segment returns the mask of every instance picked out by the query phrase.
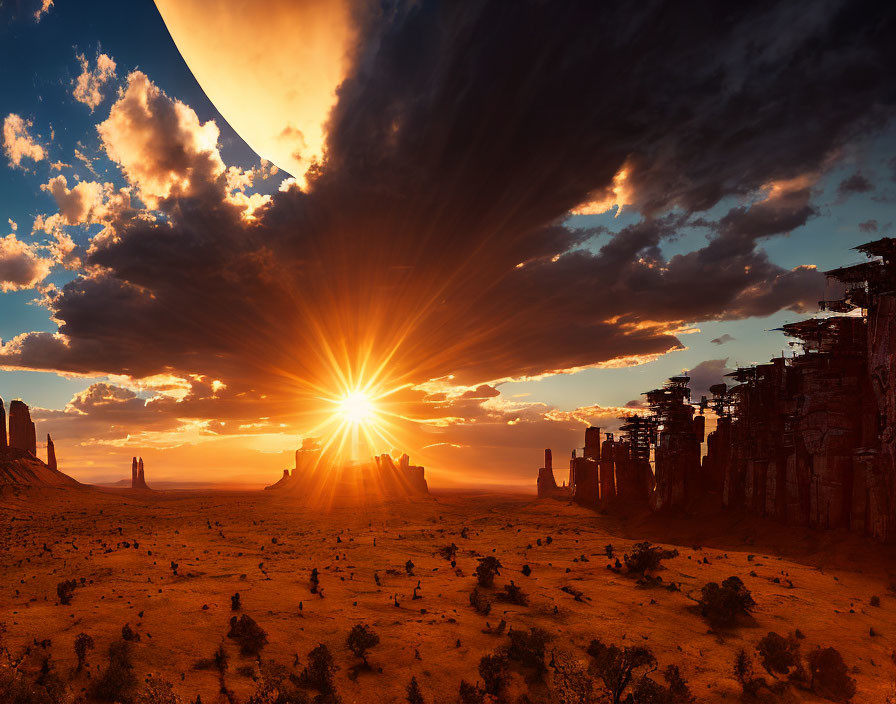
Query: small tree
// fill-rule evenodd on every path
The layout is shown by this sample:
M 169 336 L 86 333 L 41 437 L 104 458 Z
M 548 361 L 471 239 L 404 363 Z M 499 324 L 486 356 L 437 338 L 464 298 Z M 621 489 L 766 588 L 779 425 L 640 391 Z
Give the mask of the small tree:
M 702 588 L 699 604 L 701 614 L 714 627 L 726 627 L 734 625 L 739 615 L 748 615 L 755 606 L 755 602 L 752 597 L 750 592 L 739 578 L 733 575 L 722 582 L 722 586 L 712 581 Z
M 418 683 L 415 676 L 412 676 L 406 690 L 407 694 L 406 699 L 409 704 L 424 704 L 424 699 Z
M 479 614 L 488 615 L 490 612 L 491 606 L 491 602 L 487 595 L 479 590 L 478 587 L 474 587 L 470 595 L 470 603 Z
M 552 653 L 550 666 L 554 671 L 552 692 L 559 704 L 591 704 L 594 700 L 594 681 L 580 664 L 568 653 L 560 651 Z
M 494 580 L 495 576 L 500 574 L 500 570 L 502 566 L 499 560 L 493 556 L 487 556 L 478 560 L 479 564 L 475 571 L 478 581 L 479 586 L 490 588 L 494 585 Z
M 786 638 L 774 632 L 770 632 L 758 642 L 757 649 L 763 667 L 771 674 L 787 675 L 791 667 L 796 667 L 800 661 L 799 642 L 793 637 Z
M 64 605 L 70 605 L 75 590 L 77 586 L 77 581 L 73 579 L 63 581 L 57 584 L 57 595 L 60 603 Z
M 254 655 L 258 655 L 267 643 L 267 634 L 257 623 L 253 618 L 246 614 L 242 614 L 238 619 L 236 616 L 230 618 L 230 630 L 226 636 L 234 640 L 239 644 L 241 654 L 247 656 Z
M 754 676 L 754 669 L 752 659 L 745 649 L 740 649 L 736 655 L 733 667 L 733 673 L 734 677 L 740 684 L 744 693 L 750 695 L 755 694 L 758 689 L 758 681 Z
M 613 645 L 606 645 L 598 639 L 593 639 L 587 650 L 588 654 L 593 658 L 592 666 L 595 673 L 603 682 L 610 695 L 613 704 L 619 704 L 625 691 L 631 684 L 636 671 L 644 669 L 643 675 L 656 669 L 656 660 L 652 653 L 649 649 L 639 646 L 627 646 L 623 648 Z
M 812 690 L 821 696 L 835 701 L 844 702 L 850 701 L 856 692 L 856 681 L 848 674 L 848 670 L 840 654 L 836 649 L 830 647 L 813 651 L 809 654 L 808 659 Z
M 77 659 L 77 671 L 80 672 L 85 664 L 87 652 L 95 647 L 94 641 L 90 635 L 82 632 L 75 637 L 74 648 Z
M 506 655 L 492 654 L 481 658 L 478 669 L 481 679 L 482 677 L 485 692 L 493 696 L 497 697 L 503 689 L 506 684 L 508 676 L 508 665 Z
M 528 605 L 528 598 L 526 594 L 522 592 L 521 588 L 515 585 L 511 579 L 511 583 L 504 586 L 504 592 L 496 594 L 496 597 L 499 601 L 522 606 Z
M 380 640 L 379 636 L 366 625 L 362 624 L 357 624 L 352 627 L 347 639 L 347 646 L 355 655 L 363 660 L 365 667 L 369 667 L 366 654 L 369 649 L 374 647 L 379 644 Z
M 544 660 L 547 643 L 552 639 L 547 631 L 533 626 L 528 632 L 513 630 L 508 633 L 510 643 L 507 649 L 507 656 L 525 667 L 534 669 L 540 674 L 544 672 L 545 668 Z
M 122 640 L 111 643 L 108 651 L 109 663 L 105 671 L 94 683 L 91 689 L 91 693 L 94 698 L 103 702 L 113 702 L 128 701 L 131 697 L 132 692 L 136 689 L 138 681 L 133 672 L 133 667 L 131 659 L 131 646 L 129 642 Z
M 678 550 L 666 550 L 645 541 L 635 545 L 631 554 L 624 555 L 624 561 L 629 572 L 642 575 L 646 572 L 658 569 L 663 559 L 670 559 L 679 555 Z M 608 552 L 612 553 L 612 546 L 607 546 L 611 548 Z
M 334 690 L 333 679 L 338 668 L 335 664 L 333 656 L 326 645 L 322 643 L 309 652 L 309 661 L 299 677 L 299 681 L 302 686 L 309 687 L 317 690 L 322 694 L 331 694 Z

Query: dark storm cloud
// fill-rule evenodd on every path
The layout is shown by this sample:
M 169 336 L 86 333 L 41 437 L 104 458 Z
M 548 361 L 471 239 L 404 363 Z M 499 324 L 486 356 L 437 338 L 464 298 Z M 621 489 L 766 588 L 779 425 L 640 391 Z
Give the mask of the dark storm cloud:
M 48 299 L 63 337 L 35 333 L 6 344 L 0 362 L 14 366 L 128 374 L 201 373 L 247 389 L 284 389 L 285 380 L 313 377 L 321 368 L 321 338 L 354 350 L 371 343 L 378 351 L 399 348 L 389 365 L 412 383 L 449 373 L 470 384 L 665 352 L 679 345 L 673 330 L 686 321 L 734 318 L 813 308 L 824 283 L 810 266 L 786 271 L 769 260 L 757 243 L 806 224 L 812 216 L 811 179 L 854 136 L 888 119 L 894 100 L 894 8 L 891 4 L 828 2 L 738 4 L 624 3 L 423 3 L 364 13 L 357 64 L 343 85 L 329 125 L 326 159 L 309 177 L 309 192 L 280 192 L 256 222 L 246 222 L 226 196 L 219 167 L 211 170 L 207 185 L 161 199 L 164 221 L 131 220 L 94 244 L 87 262 L 95 268 Z M 596 252 L 581 246 L 595 233 L 560 226 L 570 209 L 608 190 L 623 167 L 631 203 L 646 219 L 624 229 Z M 710 239 L 700 250 L 664 258 L 660 245 L 695 223 L 706 228 Z M 727 196 L 750 196 L 753 201 L 712 222 L 703 213 Z M 180 139 L 177 132 L 152 130 L 153 140 Z M 161 143 L 159 153 L 181 153 L 182 144 Z M 159 117 L 172 112 L 158 99 Z
M 874 190 L 874 186 L 861 172 L 856 172 L 852 175 L 840 182 L 837 188 L 837 193 L 842 199 L 854 194 L 865 193 Z

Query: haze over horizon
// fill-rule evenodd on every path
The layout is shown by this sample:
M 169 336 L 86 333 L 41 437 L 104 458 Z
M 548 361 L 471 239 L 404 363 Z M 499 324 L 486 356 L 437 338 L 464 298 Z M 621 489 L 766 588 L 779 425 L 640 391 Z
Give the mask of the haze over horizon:
M 581 7 L 358 2 L 233 4 L 186 2 L 3 2 L 3 155 L 0 224 L 0 397 L 28 401 L 41 432 L 53 433 L 60 467 L 80 481 L 113 481 L 126 477 L 132 455 L 141 455 L 156 480 L 271 482 L 306 437 L 335 438 L 348 457 L 400 450 L 422 465 L 433 488 L 480 483 L 530 486 L 544 446 L 554 448 L 558 466 L 589 423 L 612 429 L 646 390 L 687 369 L 698 395 L 734 366 L 767 361 L 787 344 L 775 327 L 813 315 L 829 291 L 821 271 L 861 259 L 850 248 L 892 233 L 896 203 L 894 10 L 872 2 L 764 3 L 747 7 L 666 5 Z

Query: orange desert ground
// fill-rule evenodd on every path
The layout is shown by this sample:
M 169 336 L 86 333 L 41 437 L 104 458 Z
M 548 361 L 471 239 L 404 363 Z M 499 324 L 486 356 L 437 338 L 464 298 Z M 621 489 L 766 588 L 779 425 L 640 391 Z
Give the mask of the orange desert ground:
M 753 655 L 756 673 L 772 686 L 786 677 L 767 674 L 756 660 L 755 644 L 771 630 L 786 636 L 798 629 L 803 657 L 817 647 L 836 646 L 857 682 L 856 702 L 885 702 L 896 672 L 896 564 L 880 546 L 837 534 L 786 529 L 728 516 L 723 522 L 604 516 L 561 501 L 514 495 L 446 494 L 373 506 L 333 506 L 326 510 L 299 507 L 294 498 L 259 492 L 147 492 L 43 489 L 7 495 L 1 500 L 0 615 L 8 657 L 49 669 L 71 683 L 73 694 L 86 693 L 108 664 L 108 646 L 121 638 L 123 627 L 140 637 L 132 642 L 133 671 L 141 684 L 151 678 L 168 681 L 185 702 L 246 701 L 278 662 L 280 677 L 301 673 L 316 645 L 325 643 L 337 661 L 336 690 L 344 702 L 404 701 L 411 676 L 415 677 L 426 702 L 457 702 L 460 681 L 478 682 L 480 658 L 507 646 L 509 632 L 540 628 L 550 634 L 545 660 L 588 674 L 590 641 L 649 647 L 661 669 L 676 664 L 699 702 L 741 701 L 744 694 L 731 669 L 740 648 Z M 694 607 L 703 584 L 739 575 L 756 601 L 754 613 L 729 630 L 712 630 Z M 562 702 L 556 668 L 539 672 L 513 661 L 503 699 L 510 702 Z M 653 574 L 662 579 L 649 585 L 607 568 L 644 539 L 680 552 Z M 503 566 L 493 588 L 480 590 L 493 600 L 489 615 L 480 614 L 470 605 L 478 557 L 495 555 Z M 242 656 L 235 640 L 228 637 L 231 616 L 249 615 L 268 635 L 260 656 Z M 367 654 L 369 669 L 346 647 L 347 634 L 356 623 L 369 626 L 381 639 Z M 804 687 L 790 686 L 775 694 L 767 687 L 756 695 L 765 701 L 823 701 Z M 529 598 L 525 607 L 493 598 L 511 579 Z M 75 637 L 86 632 L 94 642 L 81 672 L 76 672 Z M 56 586 L 69 578 L 78 582 L 68 606 L 60 603 Z M 208 663 L 221 645 L 229 658 L 223 675 Z M 457 546 L 455 568 L 439 551 L 452 543 Z M 319 570 L 319 593 L 312 593 L 311 573 Z M 596 680 L 594 701 L 603 701 L 603 686 Z M 240 610 L 232 611 L 232 595 L 240 594 Z

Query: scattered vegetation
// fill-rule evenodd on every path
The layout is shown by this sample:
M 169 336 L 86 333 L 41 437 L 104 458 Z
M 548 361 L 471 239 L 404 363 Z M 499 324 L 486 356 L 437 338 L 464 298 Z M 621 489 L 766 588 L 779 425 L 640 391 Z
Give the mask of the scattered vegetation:
M 750 592 L 736 575 L 723 580 L 721 587 L 718 583 L 710 582 L 701 589 L 701 597 L 698 603 L 702 616 L 714 627 L 729 627 L 734 625 L 740 615 L 749 615 L 755 604 Z
M 808 657 L 810 680 L 810 686 L 814 692 L 833 701 L 846 702 L 852 699 L 856 692 L 856 682 L 850 675 L 840 653 L 835 648 L 829 647 L 812 651 Z
M 677 550 L 666 550 L 645 541 L 635 545 L 631 554 L 626 554 L 623 559 L 629 573 L 643 575 L 645 572 L 657 570 L 661 565 L 662 560 L 677 557 L 679 554 Z M 611 548 L 607 551 L 612 558 L 612 546 L 606 546 Z
M 496 653 L 484 656 L 480 660 L 478 670 L 483 682 L 483 688 L 486 693 L 496 697 L 500 695 L 506 684 L 508 677 L 508 663 L 506 655 Z
M 325 644 L 321 643 L 308 654 L 309 661 L 299 677 L 299 684 L 304 687 L 314 689 L 324 695 L 332 694 L 335 690 L 333 679 L 338 668 L 329 649 Z
M 487 556 L 478 560 L 479 563 L 475 571 L 478 581 L 479 586 L 486 588 L 491 588 L 494 584 L 494 579 L 496 575 L 500 575 L 500 570 L 502 566 L 499 560 L 493 556 Z
M 363 660 L 364 666 L 369 668 L 369 664 L 367 658 L 367 651 L 379 644 L 380 640 L 379 636 L 366 625 L 362 624 L 357 624 L 352 627 L 347 639 L 347 646 L 355 655 Z
M 796 668 L 800 662 L 799 641 L 793 636 L 786 638 L 774 632 L 770 632 L 758 642 L 757 649 L 762 665 L 769 674 L 776 674 L 787 675 L 791 668 Z
M 70 605 L 74 592 L 77 586 L 77 581 L 73 579 L 60 582 L 57 585 L 57 595 L 60 603 L 64 605 Z
M 523 666 L 533 669 L 540 674 L 546 670 L 544 660 L 547 643 L 551 640 L 551 636 L 547 631 L 533 626 L 528 632 L 524 631 L 511 630 L 508 634 L 510 641 L 507 651 L 508 658 L 519 663 Z
M 470 603 L 479 614 L 488 615 L 491 609 L 491 601 L 486 594 L 481 591 L 475 586 L 470 595 Z
M 82 632 L 75 637 L 74 648 L 77 660 L 77 666 L 76 671 L 80 672 L 83 668 L 86 661 L 87 651 L 94 649 L 95 645 L 93 638 L 89 635 Z
M 184 704 L 183 699 L 176 694 L 171 683 L 151 676 L 134 699 L 134 704 Z
M 230 618 L 230 629 L 226 637 L 233 639 L 239 644 L 241 654 L 247 656 L 258 655 L 267 643 L 267 634 L 257 623 L 253 618 L 246 614 L 242 614 L 238 619 L 236 616 Z
M 522 592 L 521 588 L 515 585 L 512 579 L 510 583 L 504 586 L 504 592 L 496 594 L 496 599 L 499 601 L 522 606 L 528 606 L 528 598 L 526 594 Z
M 626 646 L 622 648 L 615 645 L 607 645 L 598 639 L 593 639 L 586 652 L 593 658 L 592 670 L 603 682 L 613 704 L 619 704 L 637 674 L 639 678 L 656 669 L 656 660 L 651 651 L 645 647 L 637 646 Z
M 138 682 L 133 670 L 131 651 L 131 643 L 124 640 L 118 640 L 110 644 L 108 651 L 109 664 L 100 677 L 93 684 L 91 688 L 91 695 L 96 699 L 102 702 L 120 702 L 129 701 L 137 687 Z

